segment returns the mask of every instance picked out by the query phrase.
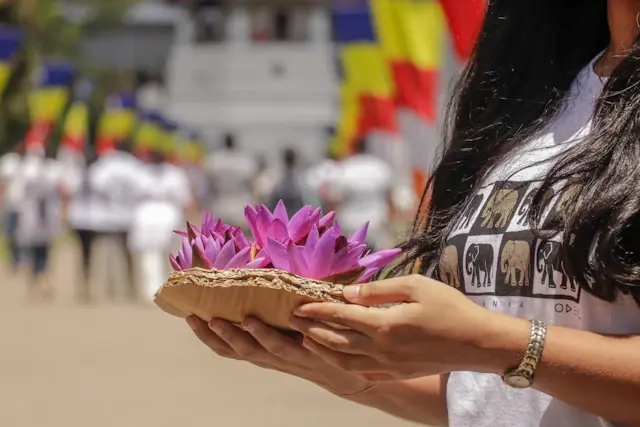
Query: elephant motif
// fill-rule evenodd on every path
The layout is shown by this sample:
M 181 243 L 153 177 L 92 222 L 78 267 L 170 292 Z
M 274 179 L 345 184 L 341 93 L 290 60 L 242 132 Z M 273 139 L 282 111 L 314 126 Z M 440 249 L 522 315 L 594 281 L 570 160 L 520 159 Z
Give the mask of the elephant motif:
M 518 225 L 524 225 L 527 220 L 533 199 L 536 194 L 536 190 L 532 190 L 527 194 L 518 210 L 517 214 L 519 218 L 517 222 Z
M 502 251 L 500 264 L 502 273 L 506 273 L 504 280 L 504 284 L 509 284 L 514 287 L 517 286 L 530 286 L 529 272 L 530 262 L 530 247 L 528 242 L 524 241 L 507 241 Z
M 518 199 L 518 194 L 516 190 L 503 189 L 495 192 L 485 206 L 481 216 L 483 220 L 481 224 L 483 228 L 502 228 L 506 226 L 514 210 L 515 210 Z
M 547 283 L 549 288 L 553 289 L 557 287 L 554 277 L 554 273 L 558 272 L 562 274 L 562 279 L 560 285 L 561 289 L 566 290 L 568 281 L 570 285 L 571 291 L 575 291 L 577 286 L 566 270 L 564 260 L 561 254 L 561 243 L 552 241 L 543 241 L 540 245 L 537 252 L 537 259 L 536 266 L 538 273 L 542 273 L 541 284 Z
M 439 265 L 440 273 L 440 279 L 444 282 L 456 288 L 460 288 L 459 263 L 458 251 L 456 246 L 447 246 L 444 250 L 441 256 Z
M 493 248 L 491 245 L 483 244 L 472 244 L 468 249 L 465 260 L 465 266 L 467 275 L 471 275 L 471 286 L 486 287 L 487 285 L 491 285 L 491 275 L 493 271 L 493 257 L 494 259 Z M 480 278 L 480 271 L 484 272 L 482 284 Z
M 474 214 L 480 207 L 484 198 L 483 194 L 478 194 L 473 198 L 468 206 L 465 210 L 463 216 L 459 219 L 457 224 L 454 230 L 464 229 L 469 227 L 472 218 Z
M 574 202 L 580 188 L 579 186 L 573 185 L 566 189 L 562 194 L 556 206 L 555 211 L 559 218 L 564 218 L 565 215 L 568 209 Z

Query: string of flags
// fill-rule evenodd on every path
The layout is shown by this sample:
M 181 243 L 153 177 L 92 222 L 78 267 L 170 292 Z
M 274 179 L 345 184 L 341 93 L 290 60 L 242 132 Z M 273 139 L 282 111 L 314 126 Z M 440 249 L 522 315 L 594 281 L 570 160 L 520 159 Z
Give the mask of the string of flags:
M 91 102 L 95 89 L 94 84 L 80 75 L 71 62 L 63 61 L 45 61 L 34 74 L 28 97 L 29 123 L 24 139 L 25 149 L 30 152 L 44 153 L 57 131 L 61 131 L 59 153 L 83 156 L 87 151 L 92 138 L 91 125 Z M 99 157 L 125 145 L 141 156 L 147 156 L 153 152 L 160 152 L 175 162 L 194 164 L 202 161 L 206 153 L 204 144 L 198 133 L 174 123 L 160 113 L 142 111 L 137 104 L 135 93 L 123 92 L 109 95 L 98 117 L 95 135 L 95 152 Z M 24 42 L 24 33 L 18 28 L 0 25 L 0 97 L 4 94 L 14 73 Z

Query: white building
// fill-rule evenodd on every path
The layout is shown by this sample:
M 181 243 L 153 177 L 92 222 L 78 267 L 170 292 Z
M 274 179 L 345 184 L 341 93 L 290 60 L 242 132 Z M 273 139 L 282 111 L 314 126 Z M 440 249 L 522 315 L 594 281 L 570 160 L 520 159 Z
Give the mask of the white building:
M 235 132 L 240 145 L 276 157 L 284 146 L 297 147 L 306 159 L 311 160 L 323 155 L 327 144 L 326 128 L 335 122 L 337 111 L 336 86 L 329 10 L 326 4 L 309 0 L 281 1 L 252 1 L 226 0 L 212 6 L 200 8 L 196 13 L 187 8 L 181 8 L 180 17 L 177 21 L 175 42 L 167 61 L 166 84 L 169 99 L 168 112 L 175 119 L 201 129 L 213 142 L 224 132 Z

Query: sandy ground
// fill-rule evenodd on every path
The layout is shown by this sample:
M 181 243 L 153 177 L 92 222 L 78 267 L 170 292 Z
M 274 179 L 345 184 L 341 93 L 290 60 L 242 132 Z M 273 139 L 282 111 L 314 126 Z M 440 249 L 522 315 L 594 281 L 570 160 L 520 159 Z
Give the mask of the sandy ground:
M 252 427 L 313 427 L 340 426 L 400 427 L 409 425 L 372 410 L 342 401 L 306 382 L 255 368 L 247 364 L 217 358 L 196 340 L 182 321 L 164 314 L 154 307 L 104 299 L 91 307 L 77 305 L 72 297 L 77 268 L 74 243 L 67 241 L 57 246 L 54 256 L 53 279 L 58 294 L 52 304 L 26 302 L 23 282 L 0 265 L 0 427 L 170 427 L 195 425 Z M 118 261 L 105 259 L 105 246 L 97 250 L 99 278 L 108 271 L 117 271 Z

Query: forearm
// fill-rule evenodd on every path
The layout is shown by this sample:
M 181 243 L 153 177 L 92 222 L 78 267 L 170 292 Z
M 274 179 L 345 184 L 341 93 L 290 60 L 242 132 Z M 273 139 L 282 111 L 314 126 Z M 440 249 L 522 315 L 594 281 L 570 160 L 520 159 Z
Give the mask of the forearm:
M 434 376 L 416 379 L 381 383 L 367 392 L 353 396 L 343 396 L 345 399 L 380 410 L 396 417 L 430 426 L 446 426 L 448 422 L 446 399 L 446 383 L 449 376 Z
M 638 401 L 640 394 L 640 336 L 623 336 L 619 337 L 605 336 L 588 332 L 549 326 L 541 363 L 536 371 L 534 387 L 539 390 L 587 412 L 631 426 L 640 426 L 640 408 Z M 496 343 L 492 371 L 498 374 L 520 363 L 528 338 L 528 322 L 517 319 L 504 318 L 500 335 L 496 335 Z

